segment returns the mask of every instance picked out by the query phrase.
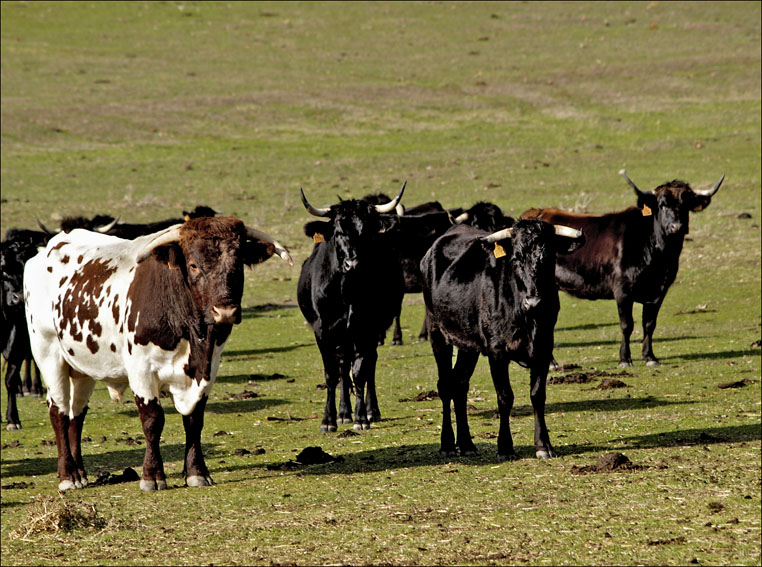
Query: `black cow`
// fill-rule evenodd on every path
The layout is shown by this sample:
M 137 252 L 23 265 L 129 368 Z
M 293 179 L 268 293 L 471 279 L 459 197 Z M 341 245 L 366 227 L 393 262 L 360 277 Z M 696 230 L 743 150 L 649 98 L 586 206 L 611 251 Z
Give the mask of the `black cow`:
M 21 425 L 15 395 L 26 393 L 37 397 L 43 395 L 43 390 L 39 370 L 33 361 L 29 340 L 23 298 L 23 273 L 25 262 L 38 253 L 38 248 L 46 244 L 50 237 L 43 232 L 24 229 L 9 229 L 6 234 L 6 239 L 0 243 L 0 270 L 2 274 L 2 294 L 0 298 L 0 313 L 2 321 L 0 327 L 0 346 L 7 365 L 5 380 L 8 397 L 6 413 L 7 430 L 21 429 Z M 25 367 L 24 380 L 21 379 L 22 367 Z M 32 368 L 34 368 L 34 381 L 32 377 Z
M 701 211 L 708 206 L 724 179 L 724 174 L 710 191 L 694 191 L 686 182 L 675 180 L 661 185 L 653 191 L 642 192 L 621 169 L 622 174 L 637 195 L 637 207 L 631 207 L 623 211 L 601 215 L 576 214 L 554 209 L 532 209 L 524 212 L 520 218 L 535 218 L 566 225 L 583 230 L 586 237 L 586 244 L 572 254 L 558 257 L 555 275 L 559 288 L 576 297 L 587 299 L 614 299 L 617 304 L 622 335 L 620 350 L 620 367 L 632 366 L 629 340 L 634 327 L 631 307 L 635 301 L 642 304 L 643 332 L 642 355 L 648 367 L 660 364 L 652 349 L 652 339 L 661 305 L 678 271 L 680 255 L 685 237 L 689 231 L 689 213 Z
M 380 417 L 375 391 L 375 372 L 378 337 L 391 323 L 403 293 L 402 271 L 391 241 L 401 218 L 396 214 L 390 214 L 399 203 L 405 188 L 404 184 L 396 198 L 386 205 L 374 205 L 364 200 L 343 200 L 328 208 L 318 209 L 310 205 L 302 190 L 301 197 L 305 208 L 313 215 L 327 218 L 328 222 L 314 221 L 305 225 L 305 234 L 313 237 L 316 243 L 311 254 L 303 263 L 297 290 L 299 308 L 314 331 L 323 362 L 328 396 L 320 431 L 329 432 L 337 430 L 337 414 L 335 400 L 335 389 L 341 381 L 341 401 L 338 417 L 340 423 L 349 423 L 352 415 L 349 393 L 351 368 L 356 398 L 354 430 L 369 429 L 371 421 L 378 421 Z
M 174 225 L 182 223 L 192 219 L 208 217 L 213 217 L 221 212 L 206 206 L 198 206 L 192 211 L 183 211 L 183 218 L 172 218 L 149 223 L 117 223 L 104 233 L 118 237 L 131 240 L 141 236 L 154 233 Z
M 458 447 L 462 455 L 475 455 L 477 450 L 471 438 L 467 417 L 467 397 L 469 383 L 480 354 L 487 355 L 497 395 L 500 423 L 498 446 L 498 461 L 515 458 L 509 420 L 514 398 L 509 379 L 508 367 L 511 360 L 530 369 L 530 394 L 534 412 L 536 457 L 543 458 L 555 457 L 544 418 L 546 379 L 552 355 L 554 327 L 559 309 L 558 291 L 553 278 L 556 255 L 566 253 L 580 245 L 583 237 L 580 232 L 538 221 L 519 221 L 513 227 L 490 234 L 466 225 L 454 226 L 435 242 L 421 262 L 424 285 L 423 293 L 429 320 L 430 341 L 438 369 L 438 390 L 443 409 L 440 456 L 455 456 Z M 454 404 L 457 426 L 457 443 L 451 425 L 450 401 Z M 458 348 L 457 360 L 453 369 L 452 358 L 454 346 Z

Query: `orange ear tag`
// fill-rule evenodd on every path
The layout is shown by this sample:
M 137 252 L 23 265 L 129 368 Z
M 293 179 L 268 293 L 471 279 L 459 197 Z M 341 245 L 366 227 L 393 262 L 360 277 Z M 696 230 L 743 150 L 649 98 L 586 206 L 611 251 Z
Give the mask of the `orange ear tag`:
M 643 205 L 642 211 L 641 211 L 643 216 L 650 216 L 652 215 L 652 211 L 647 205 Z
M 323 234 L 319 233 L 314 233 L 313 236 L 313 242 L 316 243 L 324 242 L 325 240 Z
M 185 215 L 184 217 L 184 221 L 187 222 L 190 220 L 190 216 L 189 215 Z
M 178 267 L 174 266 L 171 262 L 168 262 L 168 266 L 170 270 L 176 269 Z
M 506 253 L 504 248 L 496 242 L 495 241 L 494 254 L 495 258 L 500 258 L 506 256 Z

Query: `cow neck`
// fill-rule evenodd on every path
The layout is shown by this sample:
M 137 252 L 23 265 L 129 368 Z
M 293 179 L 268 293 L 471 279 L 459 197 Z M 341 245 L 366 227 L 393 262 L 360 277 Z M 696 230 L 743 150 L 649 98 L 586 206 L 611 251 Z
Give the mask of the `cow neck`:
M 136 344 L 144 345 L 153 344 L 164 350 L 171 351 L 175 350 L 182 339 L 188 340 L 190 347 L 190 355 L 184 370 L 188 376 L 199 381 L 209 379 L 215 342 L 221 345 L 228 337 L 231 329 L 230 325 L 215 326 L 204 322 L 204 314 L 199 311 L 193 302 L 191 291 L 186 282 L 182 269 L 176 268 L 170 269 L 167 264 L 158 261 L 153 257 L 149 257 L 137 267 L 135 277 L 128 292 L 128 298 L 131 302 L 127 323 L 128 330 L 135 333 L 134 340 Z
M 678 262 L 684 243 L 685 233 L 681 232 L 677 234 L 667 235 L 664 228 L 656 215 L 652 215 L 651 230 L 648 243 L 653 255 L 665 258 L 670 262 Z

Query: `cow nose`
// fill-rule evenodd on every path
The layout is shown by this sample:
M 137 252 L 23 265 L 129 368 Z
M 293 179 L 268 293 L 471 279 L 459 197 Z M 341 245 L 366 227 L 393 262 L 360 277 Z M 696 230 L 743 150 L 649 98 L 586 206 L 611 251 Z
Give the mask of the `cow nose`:
M 537 306 L 540 302 L 540 297 L 536 296 L 528 296 L 523 299 L 523 307 L 528 310 Z
M 238 324 L 241 320 L 240 306 L 214 306 L 212 309 L 214 321 L 218 324 Z
M 344 271 L 347 272 L 352 270 L 356 268 L 357 264 L 358 263 L 356 259 L 347 259 L 345 260 L 344 261 Z
M 9 303 L 11 306 L 16 305 L 21 302 L 21 295 L 18 293 L 15 293 L 15 292 L 11 294 Z

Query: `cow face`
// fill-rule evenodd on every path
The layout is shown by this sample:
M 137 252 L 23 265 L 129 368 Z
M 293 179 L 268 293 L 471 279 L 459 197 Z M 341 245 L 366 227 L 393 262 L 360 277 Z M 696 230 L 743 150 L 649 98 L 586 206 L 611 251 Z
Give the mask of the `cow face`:
M 630 180 L 625 171 L 619 171 L 636 193 L 638 200 L 637 206 L 641 209 L 644 216 L 654 215 L 665 235 L 685 235 L 689 233 L 689 212 L 700 212 L 711 203 L 711 198 L 719 189 L 724 179 L 724 174 L 710 191 L 695 191 L 684 181 L 676 180 L 666 183 L 649 192 L 642 191 Z
M 510 245 L 512 249 L 510 260 L 512 270 L 514 274 L 517 287 L 522 293 L 522 306 L 527 309 L 538 306 L 541 298 L 547 296 L 542 292 L 546 286 L 554 283 L 555 257 L 555 251 L 554 244 L 555 234 L 552 226 L 542 221 L 531 221 L 523 220 L 516 223 L 513 227 Z
M 23 294 L 23 278 L 24 260 L 25 260 L 23 247 L 13 242 L 3 242 L 0 252 L 0 271 L 2 274 L 2 310 L 19 308 L 22 304 Z

